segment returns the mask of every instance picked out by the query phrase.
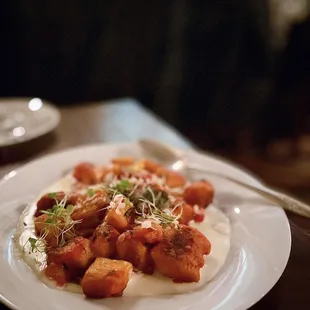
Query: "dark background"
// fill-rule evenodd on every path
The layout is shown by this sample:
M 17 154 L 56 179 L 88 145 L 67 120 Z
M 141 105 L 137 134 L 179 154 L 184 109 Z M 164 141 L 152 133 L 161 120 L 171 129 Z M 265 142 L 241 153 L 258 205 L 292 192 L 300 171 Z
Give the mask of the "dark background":
M 276 0 L 226 0 L 106 1 L 87 1 L 77 0 L 59 1 L 19 0 L 1 2 L 0 63 L 0 96 L 35 96 L 45 98 L 59 105 L 75 104 L 84 101 L 133 96 L 166 120 L 201 147 L 227 156 L 250 168 L 271 183 L 306 196 L 309 188 L 310 175 L 305 175 L 305 168 L 291 180 L 289 166 L 295 171 L 299 168 L 295 164 L 308 157 L 310 145 L 309 126 L 310 64 L 310 18 L 305 11 L 301 20 L 288 23 L 285 31 L 278 28 L 275 21 L 277 17 L 271 5 Z M 278 180 L 269 163 L 287 176 Z M 280 45 L 275 30 L 285 38 Z
M 59 105 L 76 104 L 83 101 L 106 99 L 127 96 L 135 97 L 177 128 L 201 147 L 228 156 L 253 170 L 271 183 L 307 196 L 309 177 L 302 168 L 302 179 L 295 173 L 294 181 L 290 179 L 290 166 L 295 172 L 297 168 L 293 161 L 308 156 L 310 139 L 307 135 L 309 131 L 310 19 L 305 11 L 303 20 L 290 22 L 283 33 L 284 43 L 278 44 L 275 32 L 275 14 L 271 9 L 271 0 L 224 0 L 108 1 L 87 1 L 77 0 L 59 1 L 2 1 L 1 8 L 0 66 L 1 70 L 0 96 L 37 96 L 50 100 Z M 269 162 L 287 176 L 278 180 L 270 170 Z
M 288 191 L 310 203 L 310 16 L 305 7 L 301 19 L 292 20 L 282 29 L 276 21 L 279 16 L 272 9 L 271 3 L 276 0 L 201 0 L 95 1 L 69 0 L 65 1 L 19 0 L 13 1 L 4 0 L 0 5 L 0 97 L 32 96 L 45 98 L 60 106 L 77 105 L 85 101 L 133 96 L 176 128 L 202 148 L 231 159 L 251 170 L 269 184 Z M 276 304 L 271 308 L 275 294 L 288 282 L 281 280 L 272 296 L 268 295 L 256 306 L 271 309 L 279 309 Z M 291 299 L 308 309 L 309 297 L 307 293 L 295 290 Z M 310 266 L 303 257 L 292 254 L 290 261 L 295 266 Z M 299 240 L 293 240 L 293 246 L 295 250 L 306 246 Z M 294 278 L 295 269 L 291 268 L 284 274 L 284 278 Z M 310 286 L 309 277 L 305 276 L 300 286 Z

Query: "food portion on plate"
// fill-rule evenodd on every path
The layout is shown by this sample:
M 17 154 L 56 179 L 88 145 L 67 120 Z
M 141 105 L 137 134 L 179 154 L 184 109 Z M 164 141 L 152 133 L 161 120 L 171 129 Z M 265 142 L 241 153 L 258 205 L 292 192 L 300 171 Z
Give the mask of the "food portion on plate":
M 37 272 L 45 283 L 73 291 L 82 292 L 89 298 L 102 298 L 124 295 L 132 295 L 137 296 L 188 292 L 197 289 L 213 278 L 225 261 L 230 245 L 230 223 L 224 214 L 213 205 L 214 189 L 211 183 L 205 180 L 191 182 L 181 175 L 149 160 L 134 160 L 130 157 L 114 158 L 110 165 L 100 166 L 85 162 L 78 164 L 70 174 L 43 192 L 40 198 L 26 209 L 20 219 L 15 238 L 17 246 L 22 250 L 24 259 L 33 270 Z

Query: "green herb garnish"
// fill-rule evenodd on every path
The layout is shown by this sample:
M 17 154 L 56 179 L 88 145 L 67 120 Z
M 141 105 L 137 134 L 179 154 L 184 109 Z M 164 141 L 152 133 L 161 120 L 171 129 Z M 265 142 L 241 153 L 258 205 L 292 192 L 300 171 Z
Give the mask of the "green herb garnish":
M 87 190 L 87 194 L 89 197 L 93 197 L 95 195 L 95 191 L 91 188 L 90 188 Z
M 121 194 L 125 197 L 125 203 L 133 206 L 128 210 L 126 211 L 125 216 L 130 216 L 134 212 L 136 216 L 136 220 L 142 222 L 146 220 L 151 220 L 161 225 L 178 225 L 178 221 L 182 213 L 182 209 L 176 216 L 175 212 L 177 208 L 181 207 L 181 203 L 173 208 L 169 200 L 169 197 L 167 192 L 163 190 L 156 190 L 153 186 L 145 184 L 133 183 L 126 179 L 118 181 L 114 186 L 104 185 L 103 186 L 112 201 L 116 195 Z
M 124 179 L 120 181 L 116 186 L 116 190 L 120 192 L 120 193 L 124 193 L 132 187 L 132 185 L 129 181 L 129 180 Z
M 44 252 L 44 248 L 45 244 L 43 240 L 40 238 L 37 239 L 32 237 L 29 237 L 24 246 L 24 252 L 26 246 L 28 242 L 30 246 L 30 247 L 28 251 L 29 254 L 38 252 L 42 253 Z
M 163 225 L 177 225 L 180 217 L 182 213 L 182 211 L 176 216 L 174 212 L 180 205 L 175 206 L 173 209 L 170 209 L 168 198 L 166 199 L 165 191 L 159 191 L 161 192 L 160 196 L 152 187 L 147 187 L 145 192 L 143 194 L 139 199 L 140 203 L 136 205 L 135 209 L 137 214 L 139 214 L 141 219 L 151 219 Z M 163 203 L 164 204 L 158 204 Z
M 142 197 L 148 200 L 153 202 L 156 206 L 157 208 L 161 209 L 165 209 L 170 207 L 168 196 L 168 194 L 166 191 L 160 190 L 155 190 L 152 186 L 148 187 L 142 195 Z
M 112 186 L 105 186 L 103 187 L 107 192 L 111 201 L 115 196 L 116 195 L 121 194 L 125 196 L 126 197 L 130 197 L 135 190 L 135 186 L 128 180 L 126 179 L 122 179 L 124 180 L 120 180 L 116 185 Z
M 51 198 L 56 199 L 57 195 L 57 193 L 55 192 L 51 192 L 53 193 L 48 193 L 48 197 Z
M 40 211 L 48 216 L 45 222 L 45 226 L 41 233 L 40 238 L 44 241 L 46 237 L 51 235 L 55 237 L 57 241 L 57 246 L 62 246 L 65 244 L 66 240 L 71 239 L 75 236 L 75 232 L 74 228 L 75 224 L 79 223 L 81 221 L 76 221 L 72 220 L 71 215 L 74 210 L 74 206 L 70 205 L 66 206 L 67 198 L 65 197 L 60 201 L 56 201 L 55 205 L 50 209 Z
M 37 239 L 30 237 L 29 236 L 28 242 L 30 243 L 31 251 L 33 252 L 36 248 L 36 244 L 38 240 L 39 239 Z
M 74 210 L 74 206 L 72 205 L 67 205 L 66 210 L 69 215 L 71 215 L 72 214 Z

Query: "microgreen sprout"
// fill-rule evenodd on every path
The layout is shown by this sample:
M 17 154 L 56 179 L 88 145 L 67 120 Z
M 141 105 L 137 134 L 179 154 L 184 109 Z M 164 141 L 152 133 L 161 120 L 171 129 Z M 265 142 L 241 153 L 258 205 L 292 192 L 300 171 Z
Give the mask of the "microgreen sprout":
M 46 234 L 46 236 L 51 234 L 56 238 L 58 246 L 63 246 L 67 239 L 72 239 L 75 235 L 74 226 L 81 221 L 76 221 L 72 220 L 71 215 L 74 210 L 74 206 L 70 205 L 66 206 L 67 197 L 66 196 L 60 201 L 56 201 L 56 203 L 53 207 L 41 212 L 49 216 L 48 217 L 45 222 L 45 226 L 43 230 L 43 235 Z
M 29 237 L 28 241 L 29 241 L 32 253 L 36 248 L 36 244 L 38 240 L 39 239 L 37 239 L 30 237 Z
M 28 250 L 28 254 L 33 253 L 43 253 L 44 251 L 45 246 L 45 242 L 43 238 L 41 237 L 38 238 L 38 239 L 31 237 L 30 236 L 24 245 L 24 251 L 26 251 L 26 247 L 29 242 L 29 246 L 30 245 Z
M 113 200 L 116 195 L 121 194 L 126 197 L 131 197 L 137 188 L 137 186 L 132 184 L 129 180 L 125 179 L 122 179 L 115 184 L 111 186 L 112 185 L 107 185 L 103 184 L 102 186 L 104 190 L 106 190 L 108 194 L 110 199 Z
M 74 205 L 66 205 L 67 197 L 65 196 L 62 200 L 58 201 L 55 193 L 51 193 L 48 195 L 55 199 L 55 205 L 50 209 L 40 211 L 47 216 L 46 220 L 44 222 L 44 227 L 41 232 L 39 237 L 36 239 L 31 237 L 26 241 L 30 243 L 30 251 L 33 252 L 37 251 L 43 247 L 47 247 L 48 242 L 49 238 L 56 239 L 56 244 L 61 247 L 69 240 L 76 236 L 74 227 L 77 223 L 81 222 L 72 220 L 71 215 L 74 210 Z
M 121 180 L 116 186 L 116 190 L 120 192 L 121 193 L 123 193 L 130 189 L 132 186 L 132 185 L 129 180 L 125 179 Z
M 181 204 L 175 206 L 172 210 L 168 208 L 163 209 L 155 203 L 157 202 L 156 197 L 154 190 L 150 187 L 148 187 L 147 190 L 150 195 L 151 199 L 144 198 L 148 195 L 145 195 L 139 198 L 140 203 L 141 201 L 139 210 L 136 210 L 136 213 L 140 215 L 142 218 L 147 219 L 152 219 L 157 222 L 158 222 L 163 225 L 178 225 L 178 220 L 181 216 L 182 215 L 182 211 L 177 215 L 174 214 L 174 211 L 179 207 L 181 207 Z
M 129 216 L 133 211 L 139 216 L 140 220 L 147 220 L 149 219 L 163 225 L 178 225 L 178 219 L 182 216 L 182 211 L 177 215 L 174 214 L 175 210 L 181 206 L 181 204 L 177 205 L 172 210 L 168 197 L 168 193 L 162 190 L 155 190 L 152 186 L 148 185 L 141 188 L 141 184 L 138 183 L 134 184 L 126 179 L 122 179 L 122 180 L 115 182 L 113 186 L 108 186 L 103 185 L 104 189 L 107 190 L 109 196 L 112 202 L 116 195 L 121 194 L 126 197 L 124 202 L 135 206 L 126 211 L 126 216 Z
M 48 196 L 50 198 L 52 198 L 56 200 L 57 194 L 56 192 L 51 192 L 53 193 L 49 193 Z
M 95 195 L 95 191 L 91 188 L 90 188 L 87 190 L 87 194 L 89 197 L 93 197 Z

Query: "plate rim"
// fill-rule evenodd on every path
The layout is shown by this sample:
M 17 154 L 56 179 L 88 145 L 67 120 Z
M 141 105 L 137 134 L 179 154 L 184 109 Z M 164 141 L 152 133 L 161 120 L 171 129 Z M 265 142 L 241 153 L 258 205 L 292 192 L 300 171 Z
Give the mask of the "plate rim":
M 47 107 L 54 115 L 54 119 L 51 125 L 52 126 L 47 127 L 43 130 L 41 130 L 38 134 L 30 135 L 26 135 L 17 139 L 13 139 L 8 142 L 2 143 L 0 141 L 0 148 L 3 148 L 21 144 L 32 140 L 41 137 L 50 132 L 51 132 L 57 128 L 60 123 L 61 119 L 61 114 L 58 108 L 51 102 L 43 98 L 33 97 L 3 97 L 1 98 L 0 99 L 0 106 L 5 104 L 6 102 L 10 102 L 10 104 L 15 104 L 12 102 L 16 101 L 20 101 L 16 103 L 26 104 L 29 100 L 36 98 L 40 99 L 43 103 L 43 105 Z
M 120 147 L 126 145 L 130 145 L 134 146 L 137 142 L 137 140 L 131 141 L 98 143 L 94 143 L 79 145 L 52 152 L 34 159 L 22 165 L 16 169 L 13 169 L 12 171 L 17 172 L 12 177 L 9 172 L 3 176 L 0 180 L 0 187 L 9 179 L 13 178 L 20 172 L 32 165 L 53 157 L 56 156 L 60 156 L 65 153 L 68 153 L 88 148 L 94 148 L 108 146 Z M 250 180 L 250 181 L 268 188 L 260 179 L 243 167 L 217 155 L 199 150 L 200 149 L 186 148 L 183 149 L 172 146 L 169 146 L 176 150 L 182 151 L 185 153 L 194 154 L 209 158 L 215 161 L 229 166 L 235 170 L 241 172 L 243 176 Z M 285 259 L 285 264 L 280 274 L 275 278 L 273 283 L 268 290 L 260 296 L 252 301 L 247 307 L 251 307 L 264 297 L 277 283 L 283 274 L 288 264 L 290 257 L 292 249 L 292 236 L 290 224 L 289 220 L 286 213 L 283 209 L 279 207 L 281 213 L 285 220 L 287 229 L 288 238 L 287 240 L 288 244 L 288 248 L 287 256 Z M 21 309 L 17 307 L 7 299 L 0 293 L 0 301 L 9 308 L 18 310 Z M 245 309 L 244 307 L 239 309 Z

